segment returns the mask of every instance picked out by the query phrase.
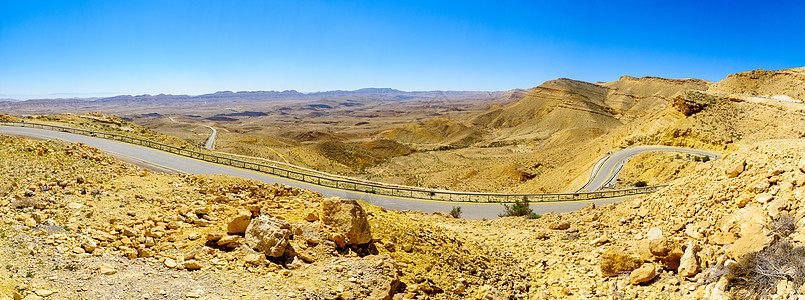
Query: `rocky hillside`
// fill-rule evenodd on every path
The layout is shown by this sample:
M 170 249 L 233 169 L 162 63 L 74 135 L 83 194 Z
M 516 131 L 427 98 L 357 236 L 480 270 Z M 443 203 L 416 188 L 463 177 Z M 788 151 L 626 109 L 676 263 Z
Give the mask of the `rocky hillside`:
M 740 148 L 722 159 L 692 167 L 690 174 L 655 194 L 563 214 L 549 213 L 534 219 L 509 217 L 492 220 L 461 220 L 442 213 L 395 212 L 361 202 L 323 197 L 311 191 L 226 176 L 192 176 L 159 174 L 121 163 L 85 145 L 4 137 L 0 139 L 0 201 L 1 293 L 8 296 L 58 298 L 102 298 L 305 299 L 534 299 L 792 299 L 804 294 L 805 253 L 805 140 L 769 140 Z
M 771 70 L 764 70 L 760 69 L 752 71 L 733 74 L 709 87 L 711 90 L 760 96 L 802 101 L 805 97 L 805 68 L 791 68 L 793 69 Z
M 505 250 L 460 236 L 453 231 L 413 219 L 403 214 L 357 201 L 322 197 L 316 192 L 225 176 L 186 176 L 155 173 L 122 163 L 88 146 L 51 141 L 44 142 L 0 136 L 0 203 L 0 259 L 5 267 L 0 270 L 0 293 L 6 297 L 33 299 L 125 298 L 206 299 L 365 299 L 419 298 L 450 299 L 496 297 L 527 298 L 530 288 L 526 271 Z
M 484 132 L 450 120 L 442 117 L 436 117 L 419 124 L 409 124 L 402 127 L 392 129 L 380 133 L 379 137 L 410 145 L 430 147 L 430 148 L 442 146 L 447 148 L 452 147 L 465 147 L 482 140 L 484 135 Z
M 453 149 L 448 138 L 437 134 L 429 134 L 429 143 L 443 142 L 442 151 L 423 152 L 391 159 L 376 167 L 367 170 L 373 180 L 468 191 L 553 192 L 564 192 L 576 190 L 586 182 L 589 170 L 597 159 L 613 149 L 644 144 L 662 144 L 725 151 L 730 139 L 679 122 L 697 117 L 693 111 L 699 112 L 712 103 L 695 96 L 691 91 L 708 87 L 711 82 L 694 79 L 667 79 L 652 77 L 639 78 L 624 76 L 617 81 L 596 84 L 567 79 L 559 79 L 546 82 L 534 89 L 523 99 L 506 106 L 496 106 L 462 121 L 453 119 L 441 121 L 452 125 L 441 132 L 460 132 L 452 129 L 460 127 L 477 132 L 475 142 Z M 382 136 L 403 143 L 418 143 L 413 139 L 403 138 L 407 135 L 398 134 Z M 408 125 L 389 132 L 414 132 L 415 125 Z M 406 174 L 399 170 L 416 170 L 417 174 Z M 707 111 L 717 114 L 722 111 Z
M 504 108 L 494 109 L 477 116 L 470 121 L 473 125 L 500 130 L 498 139 L 512 138 L 525 139 L 545 139 L 560 131 L 589 128 L 609 129 L 620 124 L 610 113 L 610 108 L 604 103 L 607 93 L 607 89 L 598 85 L 564 78 L 546 82 L 536 88 L 527 96 L 516 103 Z
M 532 279 L 531 297 L 539 299 L 799 299 L 805 292 L 802 271 L 805 267 L 805 208 L 805 140 L 772 140 L 745 147 L 720 160 L 707 162 L 671 186 L 651 195 L 602 206 L 588 205 L 585 209 L 563 214 L 547 214 L 538 219 L 504 218 L 492 221 L 476 220 L 458 220 L 422 215 L 417 218 L 460 232 L 464 236 L 499 244 L 501 248 L 517 254 L 512 259 L 522 262 Z

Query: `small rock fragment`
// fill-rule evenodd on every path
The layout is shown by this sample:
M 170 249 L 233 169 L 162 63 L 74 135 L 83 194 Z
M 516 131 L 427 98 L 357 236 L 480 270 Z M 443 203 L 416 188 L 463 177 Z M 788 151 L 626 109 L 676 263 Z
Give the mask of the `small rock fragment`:
M 168 258 L 166 258 L 164 262 L 165 266 L 169 268 L 175 268 L 179 265 L 177 263 L 174 259 Z
M 566 221 L 557 221 L 559 222 L 555 222 L 549 225 L 549 228 L 553 230 L 565 230 L 569 228 L 570 228 L 570 222 Z
M 590 241 L 590 245 L 595 246 L 603 245 L 604 244 L 608 242 L 609 242 L 609 238 L 606 236 L 604 236 L 602 235 L 595 240 L 591 242 Z
M 117 271 L 115 267 L 109 264 L 105 263 L 101 263 L 99 266 L 99 273 L 105 275 L 111 275 L 117 273 Z
M 744 170 L 745 166 L 745 162 L 746 161 L 742 160 L 732 165 L 725 171 L 728 176 L 728 178 L 733 178 L 739 176 Z
M 246 255 L 245 254 L 244 261 L 249 264 L 256 265 L 264 264 L 267 260 L 265 254 L 261 253 L 250 253 Z
M 236 216 L 228 223 L 227 232 L 230 234 L 241 234 L 245 233 L 250 223 L 251 219 L 251 213 L 247 211 L 240 211 L 237 216 Z
M 632 271 L 630 275 L 630 284 L 635 285 L 651 281 L 656 275 L 656 269 L 653 264 L 647 263 L 639 268 Z
M 306 216 L 305 220 L 311 222 L 313 222 L 319 220 L 319 219 L 318 215 L 312 212 L 309 212 Z
M 769 193 L 760 193 L 762 194 L 758 194 L 755 198 L 756 201 L 760 203 L 766 203 L 770 201 L 770 200 L 774 198 L 774 196 Z
M 184 267 L 189 270 L 198 270 L 203 268 L 203 266 L 199 261 L 195 260 L 188 260 L 184 262 Z

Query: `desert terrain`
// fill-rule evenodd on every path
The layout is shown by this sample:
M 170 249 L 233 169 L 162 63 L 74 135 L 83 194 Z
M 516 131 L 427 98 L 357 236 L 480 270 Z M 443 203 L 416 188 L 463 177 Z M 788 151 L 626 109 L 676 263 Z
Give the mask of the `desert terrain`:
M 395 211 L 351 199 L 326 198 L 313 191 L 220 175 L 167 174 L 133 166 L 86 145 L 0 136 L 1 185 L 2 294 L 8 298 L 289 299 L 796 299 L 805 295 L 803 255 L 805 202 L 805 108 L 796 91 L 802 88 L 801 69 L 739 73 L 713 84 L 704 80 L 623 77 L 615 82 L 588 83 L 567 79 L 550 80 L 531 90 L 502 92 L 491 98 L 472 98 L 423 108 L 421 99 L 392 106 L 370 99 L 358 109 L 325 103 L 285 102 L 275 115 L 247 103 L 228 116 L 179 113 L 163 107 L 159 115 L 129 107 L 118 115 L 77 111 L 63 115 L 35 111 L 40 102 L 15 104 L 2 119 L 67 125 L 140 137 L 199 151 L 207 129 L 187 123 L 207 124 L 220 130 L 216 151 L 265 158 L 321 171 L 392 183 L 459 190 L 536 192 L 572 190 L 583 185 L 593 164 L 610 150 L 639 145 L 673 145 L 715 151 L 726 155 L 715 161 L 671 152 L 644 153 L 629 160 L 619 178 L 618 186 L 672 184 L 655 193 L 567 213 L 503 217 L 492 220 L 465 220 L 459 214 Z M 367 116 L 368 124 L 357 125 L 355 115 Z
M 10 114 L 37 120 L 108 130 L 126 121 L 150 133 L 141 137 L 171 141 L 173 145 L 198 148 L 211 132 L 200 123 L 219 129 L 214 149 L 217 154 L 269 162 L 288 167 L 389 184 L 469 192 L 537 193 L 575 191 L 584 185 L 595 162 L 611 151 L 639 145 L 666 145 L 701 149 L 726 154 L 747 144 L 768 139 L 801 137 L 805 132 L 799 125 L 804 120 L 794 90 L 802 90 L 798 79 L 804 71 L 800 68 L 775 71 L 759 70 L 731 75 L 716 83 L 694 79 L 639 78 L 624 76 L 613 82 L 588 83 L 564 78 L 546 82 L 532 89 L 501 92 L 404 92 L 388 89 L 371 89 L 303 94 L 290 91 L 283 92 L 219 93 L 192 97 L 170 95 L 117 97 L 74 104 L 75 100 L 37 100 L 0 104 Z M 652 184 L 666 184 L 699 163 L 690 158 L 686 164 L 642 164 L 664 169 L 650 172 L 667 174 L 652 179 Z M 624 187 L 643 181 L 625 172 L 619 184 Z M 92 125 L 99 118 L 115 118 L 122 117 L 105 128 Z M 78 115 L 48 116 L 54 109 L 61 109 Z M 94 110 L 113 115 L 103 117 L 86 115 Z M 764 86 L 753 96 L 746 86 Z M 646 154 L 676 157 L 676 153 Z M 766 121 L 773 118 L 778 121 L 768 126 Z M 788 98 L 771 98 L 786 94 Z

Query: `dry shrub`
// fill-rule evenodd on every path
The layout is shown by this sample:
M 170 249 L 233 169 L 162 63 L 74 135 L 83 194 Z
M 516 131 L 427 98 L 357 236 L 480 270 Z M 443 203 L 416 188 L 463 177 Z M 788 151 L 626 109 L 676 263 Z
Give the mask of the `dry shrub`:
M 504 208 L 504 212 L 498 215 L 499 217 L 520 216 L 530 216 L 533 212 L 529 206 L 529 202 L 525 196 L 521 199 L 515 199 L 514 203 L 510 205 L 503 204 Z
M 450 212 L 450 215 L 455 218 L 458 219 L 461 217 L 462 211 L 462 210 L 460 206 L 453 206 Z
M 805 247 L 793 247 L 786 239 L 780 239 L 762 251 L 748 254 L 742 261 L 739 268 L 735 272 L 734 277 L 735 295 L 737 299 L 765 299 L 776 293 L 777 284 L 782 280 L 791 281 L 796 291 L 805 283 Z

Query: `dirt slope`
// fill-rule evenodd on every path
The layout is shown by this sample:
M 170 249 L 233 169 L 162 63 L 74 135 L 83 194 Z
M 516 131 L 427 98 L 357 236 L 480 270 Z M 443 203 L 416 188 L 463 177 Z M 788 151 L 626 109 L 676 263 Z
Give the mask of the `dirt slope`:
M 610 150 L 637 144 L 660 144 L 723 149 L 725 140 L 702 131 L 675 128 L 680 121 L 688 118 L 674 107 L 675 98 L 686 97 L 686 91 L 707 88 L 710 82 L 693 79 L 667 79 L 652 77 L 639 78 L 624 76 L 617 81 L 595 84 L 566 79 L 548 81 L 533 90 L 524 98 L 507 106 L 497 106 L 463 121 L 454 119 L 450 121 L 486 132 L 483 140 L 468 146 L 464 149 L 423 152 L 393 159 L 368 170 L 373 180 L 434 187 L 479 191 L 543 192 L 572 191 L 584 184 L 589 169 L 596 160 Z M 416 170 L 417 174 L 406 174 L 405 170 Z
M 435 117 L 425 122 L 418 124 L 410 124 L 380 133 L 379 136 L 385 139 L 393 140 L 398 142 L 413 145 L 427 145 L 427 147 L 440 146 L 444 146 L 448 147 L 453 146 L 457 147 L 470 145 L 483 139 L 483 132 L 453 121 L 443 117 Z
M 473 118 L 469 122 L 477 126 L 501 130 L 497 134 L 497 139 L 545 139 L 560 131 L 581 128 L 610 128 L 620 124 L 611 114 L 608 107 L 604 102 L 607 92 L 606 88 L 593 84 L 564 78 L 546 82 L 536 88 L 527 96 L 518 102 L 505 108 L 494 109 Z

